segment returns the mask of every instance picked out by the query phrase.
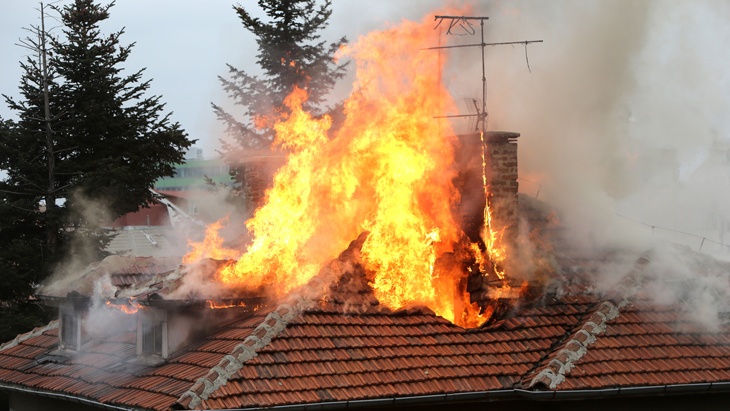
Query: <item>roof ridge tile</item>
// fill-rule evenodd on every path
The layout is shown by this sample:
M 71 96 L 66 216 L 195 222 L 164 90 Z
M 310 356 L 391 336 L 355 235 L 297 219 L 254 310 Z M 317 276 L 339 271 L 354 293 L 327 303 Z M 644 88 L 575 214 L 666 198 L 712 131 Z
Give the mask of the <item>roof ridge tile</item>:
M 607 323 L 620 315 L 620 309 L 625 306 L 642 285 L 644 275 L 643 270 L 649 264 L 648 252 L 637 259 L 631 271 L 620 281 L 618 286 L 608 295 L 606 300 L 597 305 L 593 312 L 577 331 L 573 332 L 571 336 L 561 349 L 553 353 L 552 358 L 546 365 L 529 383 L 529 388 L 534 389 L 541 385 L 554 389 L 565 380 L 565 375 L 569 373 L 574 366 L 588 351 L 588 347 L 596 341 L 598 335 L 606 331 Z
M 30 331 L 22 334 L 17 335 L 14 339 L 6 343 L 0 344 L 0 352 L 5 350 L 16 346 L 25 341 L 29 339 L 40 335 L 49 330 L 58 328 L 59 324 L 59 320 L 56 319 L 41 327 L 37 327 Z
M 243 341 L 235 346 L 230 354 L 225 355 L 218 364 L 212 367 L 205 376 L 198 379 L 193 386 L 181 395 L 175 403 L 179 406 L 189 409 L 194 409 L 199 406 L 201 402 L 208 399 L 210 395 L 228 382 L 229 378 L 241 369 L 245 363 L 258 355 L 258 351 L 265 347 L 295 318 L 312 304 L 310 299 L 295 295 L 289 302 L 281 304 L 264 318 L 259 325 L 255 327 Z

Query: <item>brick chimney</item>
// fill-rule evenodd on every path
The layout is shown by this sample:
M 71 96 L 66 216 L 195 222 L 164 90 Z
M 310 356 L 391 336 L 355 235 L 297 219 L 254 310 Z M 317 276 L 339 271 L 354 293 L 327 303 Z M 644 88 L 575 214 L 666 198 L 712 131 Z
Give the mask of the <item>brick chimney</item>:
M 508 244 L 513 244 L 517 234 L 518 188 L 517 157 L 517 147 L 516 140 L 520 133 L 499 131 L 486 131 L 483 140 L 479 132 L 458 136 L 459 144 L 455 151 L 455 160 L 457 165 L 458 175 L 454 182 L 461 195 L 461 201 L 455 213 L 471 242 L 481 243 L 480 231 L 484 223 L 484 207 L 489 202 L 492 220 L 492 229 L 498 231 L 504 230 L 503 240 Z M 485 177 L 489 195 L 487 199 L 484 190 L 484 181 Z
M 242 179 L 243 183 L 241 189 L 246 199 L 246 209 L 252 212 L 264 203 L 265 195 L 267 189 L 271 188 L 275 172 L 285 163 L 286 159 L 285 155 L 275 154 L 270 155 L 248 156 L 242 160 L 241 171 L 243 175 Z
M 484 132 L 485 148 L 486 178 L 489 195 L 487 200 L 492 212 L 492 229 L 496 231 L 504 230 L 503 238 L 507 244 L 514 244 L 517 236 L 518 210 L 518 190 L 517 147 L 516 140 L 520 134 L 515 132 L 493 131 Z

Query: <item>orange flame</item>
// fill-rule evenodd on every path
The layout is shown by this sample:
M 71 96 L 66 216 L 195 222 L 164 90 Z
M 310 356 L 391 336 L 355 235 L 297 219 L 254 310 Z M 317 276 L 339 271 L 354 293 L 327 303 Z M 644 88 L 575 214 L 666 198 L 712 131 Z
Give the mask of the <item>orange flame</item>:
M 481 309 L 476 302 L 471 304 L 466 306 L 466 307 L 462 314 L 460 325 L 467 328 L 473 328 L 478 327 L 485 323 L 492 315 L 494 311 L 494 306 L 487 306 L 484 312 L 480 313 Z M 468 295 L 465 295 L 465 298 L 468 302 Z
M 452 140 L 453 132 L 447 124 L 432 117 L 456 109 L 438 74 L 446 60 L 436 53 L 419 51 L 425 46 L 437 42 L 432 14 L 419 23 L 405 22 L 400 26 L 361 37 L 357 43 L 341 48 L 339 57 L 352 57 L 357 69 L 354 91 L 344 105 L 346 118 L 340 128 L 330 133 L 331 119 L 326 116 L 316 118 L 301 109 L 307 98 L 306 91 L 296 88 L 284 102 L 286 109 L 277 115 L 275 146 L 288 150 L 287 163 L 275 174 L 273 187 L 266 193 L 266 201 L 245 224 L 253 239 L 235 264 L 224 267 L 218 274 L 219 280 L 232 286 L 256 288 L 267 284 L 275 294 L 282 295 L 312 278 L 323 264 L 332 259 L 363 231 L 370 232 L 361 250 L 362 262 L 374 275 L 371 286 L 381 304 L 395 309 L 410 305 L 427 305 L 440 315 L 459 324 L 476 324 L 474 320 L 465 321 L 463 310 L 474 312 L 467 295 L 457 291 L 460 278 L 455 272 L 434 272 L 434 263 L 439 256 L 450 251 L 461 234 L 451 215 L 451 205 L 459 198 L 451 181 L 454 175 Z M 214 237 L 206 240 L 204 245 L 217 242 Z
M 237 307 L 246 307 L 246 304 L 244 302 L 232 303 L 223 303 L 212 300 L 206 300 L 206 303 L 209 309 L 223 309 Z
M 182 264 L 193 264 L 207 257 L 220 260 L 230 259 L 234 259 L 241 255 L 240 251 L 226 248 L 223 246 L 224 240 L 218 234 L 227 218 L 227 217 L 211 224 L 207 227 L 205 237 L 202 242 L 197 242 L 189 241 L 188 246 L 192 249 L 183 257 Z
M 125 304 L 115 304 L 108 300 L 105 303 L 108 307 L 119 310 L 126 314 L 134 314 L 138 312 L 143 306 L 133 299 L 131 299 Z

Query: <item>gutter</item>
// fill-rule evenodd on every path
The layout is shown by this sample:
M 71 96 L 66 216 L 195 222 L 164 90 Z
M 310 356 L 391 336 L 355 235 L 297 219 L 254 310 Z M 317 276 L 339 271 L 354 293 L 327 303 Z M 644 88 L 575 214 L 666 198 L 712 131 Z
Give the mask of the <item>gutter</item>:
M 55 399 L 59 399 L 104 409 L 118 411 L 136 411 L 143 410 L 140 408 L 128 407 L 124 407 L 107 404 L 102 403 L 94 400 L 61 393 L 57 393 L 44 390 L 30 388 L 4 384 L 0 384 L 0 390 L 23 393 L 32 395 L 36 395 Z
M 256 407 L 213 410 L 214 411 L 248 411 L 269 410 L 286 411 L 337 410 L 393 406 L 428 405 L 451 404 L 471 401 L 486 402 L 505 400 L 525 399 L 535 401 L 604 399 L 621 397 L 621 398 L 644 395 L 673 395 L 710 392 L 717 393 L 730 391 L 730 382 L 716 382 L 714 383 L 680 384 L 640 387 L 621 387 L 604 389 L 535 391 L 520 389 L 467 392 L 405 397 L 398 397 L 358 400 L 325 402 L 267 407 Z M 4 384 L 0 384 L 0 390 L 36 395 L 78 403 L 104 409 L 118 411 L 138 411 L 144 408 L 127 407 L 112 405 L 85 398 L 43 390 Z
M 604 389 L 533 391 L 522 389 L 499 390 L 416 396 L 344 401 L 337 401 L 267 407 L 256 407 L 213 410 L 217 411 L 252 411 L 267 410 L 288 411 L 337 410 L 382 407 L 392 407 L 416 405 L 444 405 L 470 401 L 485 402 L 524 399 L 534 401 L 579 400 L 614 398 L 623 398 L 645 395 L 673 395 L 710 392 L 715 393 L 730 392 L 730 382 L 715 382 L 713 383 L 685 384 L 675 384 L 658 386 L 636 387 L 620 387 Z

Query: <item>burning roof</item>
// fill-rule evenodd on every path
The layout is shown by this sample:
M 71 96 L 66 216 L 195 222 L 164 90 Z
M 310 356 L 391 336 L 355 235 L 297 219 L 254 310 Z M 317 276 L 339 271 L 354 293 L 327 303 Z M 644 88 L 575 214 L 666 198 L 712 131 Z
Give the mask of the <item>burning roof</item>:
M 707 392 L 722 392 L 730 379 L 730 330 L 726 325 L 715 331 L 695 326 L 682 304 L 657 304 L 646 282 L 651 275 L 651 255 L 639 257 L 610 294 L 590 292 L 592 273 L 614 267 L 597 260 L 571 258 L 569 251 L 555 253 L 559 266 L 555 279 L 570 275 L 571 282 L 560 281 L 540 298 L 518 304 L 508 315 L 488 327 L 466 330 L 422 307 L 392 311 L 378 304 L 356 264 L 338 281 L 332 283 L 323 269 L 308 290 L 326 285 L 330 298 L 316 300 L 306 294 L 237 318 L 154 366 L 136 361 L 134 332 L 121 330 L 69 356 L 53 355 L 58 339 L 57 321 L 0 346 L 0 389 L 32 391 L 52 398 L 62 396 L 96 406 L 137 407 L 148 409 L 216 409 L 284 406 L 289 405 L 342 407 L 360 405 L 372 406 L 403 403 L 445 405 L 458 401 L 534 401 L 565 398 L 589 400 L 610 393 L 620 399 L 624 395 L 679 394 L 700 388 Z M 333 270 L 351 262 L 359 247 L 356 241 L 348 251 L 327 266 Z
M 222 266 L 232 261 L 203 259 L 193 266 L 180 265 L 180 257 L 140 257 L 112 255 L 72 275 L 67 275 L 40 288 L 36 294 L 50 305 L 60 305 L 69 300 L 84 300 L 91 304 L 96 302 L 123 305 L 177 305 L 186 306 L 206 304 L 210 306 L 236 304 L 263 300 L 262 293 L 245 294 L 235 289 L 217 287 L 212 275 Z M 195 279 L 196 285 L 207 281 L 211 283 L 208 289 L 191 287 L 184 281 L 189 277 Z
M 417 50 L 432 31 L 430 24 L 406 23 L 401 27 L 368 36 L 342 52 L 355 58 L 358 68 L 357 89 L 345 104 L 346 117 L 341 128 L 330 131 L 331 119 L 302 111 L 307 91 L 296 88 L 286 101 L 286 108 L 265 120 L 277 130 L 276 145 L 289 153 L 262 204 L 245 224 L 251 240 L 243 247 L 230 246 L 222 233 L 226 220 L 209 226 L 207 236 L 180 262 L 171 260 L 112 257 L 38 291 L 50 302 L 81 298 L 141 305 L 136 329 L 113 329 L 82 344 L 73 339 L 75 350 L 60 351 L 57 325 L 49 324 L 0 347 L 0 388 L 12 393 L 32 390 L 42 395 L 71 398 L 96 406 L 141 407 L 151 409 L 214 409 L 300 405 L 306 407 L 448 403 L 453 401 L 534 400 L 572 396 L 586 399 L 608 390 L 652 393 L 688 390 L 698 383 L 707 391 L 727 389 L 730 381 L 730 329 L 723 322 L 715 328 L 691 328 L 684 303 L 657 303 L 646 286 L 652 255 L 627 254 L 623 249 L 586 257 L 564 243 L 552 214 L 532 199 L 517 199 L 516 133 L 482 132 L 460 138 L 432 117 L 453 105 L 438 76 L 440 59 Z M 206 313 L 202 323 L 213 318 L 203 300 L 259 299 L 256 308 L 220 321 L 191 340 L 159 332 L 167 321 L 182 323 L 173 310 L 192 304 Z M 144 310 L 149 309 L 151 344 L 176 337 L 176 344 L 153 363 L 145 357 Z M 612 293 L 600 292 L 594 273 L 615 273 Z

